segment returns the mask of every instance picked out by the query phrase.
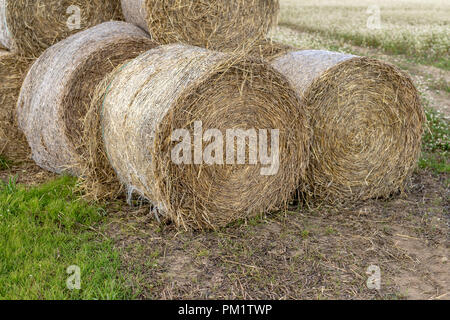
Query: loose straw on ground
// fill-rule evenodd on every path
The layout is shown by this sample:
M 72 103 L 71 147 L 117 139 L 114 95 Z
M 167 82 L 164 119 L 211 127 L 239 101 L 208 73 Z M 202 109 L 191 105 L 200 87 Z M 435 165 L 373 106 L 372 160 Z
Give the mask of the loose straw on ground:
M 72 36 L 47 49 L 43 54 L 33 65 L 28 73 L 21 90 L 17 108 L 19 124 L 26 136 L 32 151 L 32 156 L 38 165 L 52 172 L 79 175 L 83 173 L 86 155 L 81 142 L 83 127 L 83 122 L 96 86 L 103 78 L 118 65 L 153 47 L 154 43 L 149 38 L 146 33 L 136 26 L 123 22 L 107 22 Z

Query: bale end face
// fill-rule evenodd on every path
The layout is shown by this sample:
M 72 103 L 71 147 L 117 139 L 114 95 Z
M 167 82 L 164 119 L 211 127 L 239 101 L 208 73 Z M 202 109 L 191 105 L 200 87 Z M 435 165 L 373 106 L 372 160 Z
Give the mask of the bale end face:
M 306 182 L 301 188 L 308 202 L 315 202 L 347 205 L 360 200 L 387 197 L 403 189 L 406 181 L 415 168 L 421 148 L 421 139 L 426 119 L 420 101 L 418 92 L 410 77 L 392 65 L 373 59 L 319 50 L 292 51 L 272 61 L 274 67 L 289 78 L 291 84 L 304 100 L 314 133 L 311 148 L 311 159 L 307 174 Z
M 219 66 L 209 77 L 178 99 L 173 110 L 162 120 L 155 141 L 155 151 L 153 155 L 157 169 L 157 180 L 161 181 L 162 195 L 170 206 L 173 213 L 172 219 L 180 225 L 194 226 L 194 228 L 215 228 L 225 226 L 234 221 L 284 209 L 304 175 L 308 159 L 309 126 L 299 101 L 284 79 L 262 64 L 246 61 L 230 65 Z M 181 165 L 173 162 L 172 153 L 182 142 L 169 140 L 170 134 L 180 128 L 190 133 L 192 158 L 188 159 L 189 165 Z M 245 162 L 239 163 L 240 137 L 244 138 Z M 195 131 L 203 133 L 203 150 L 196 143 Z M 261 156 L 265 153 L 273 158 L 265 164 Z M 203 162 L 195 163 L 197 154 L 200 158 L 203 153 Z

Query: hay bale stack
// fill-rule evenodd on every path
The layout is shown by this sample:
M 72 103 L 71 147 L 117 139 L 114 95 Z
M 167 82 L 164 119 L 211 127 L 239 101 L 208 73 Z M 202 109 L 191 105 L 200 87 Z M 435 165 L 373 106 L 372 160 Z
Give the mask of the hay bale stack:
M 97 101 L 104 103 L 93 108 L 102 108 L 101 119 L 105 151 L 120 180 L 127 188 L 129 195 L 133 192 L 151 201 L 157 211 L 169 218 L 179 227 L 199 229 L 222 227 L 236 220 L 283 208 L 302 177 L 307 166 L 310 131 L 307 119 L 298 97 L 283 76 L 258 60 L 236 59 L 229 55 L 186 45 L 175 44 L 160 47 L 147 52 L 116 71 L 111 77 L 111 83 L 104 82 Z M 194 130 L 201 120 L 203 131 L 197 127 L 199 137 L 210 129 L 217 129 L 225 140 L 228 129 L 254 130 L 265 129 L 279 129 L 279 170 L 268 175 L 263 175 L 261 169 L 268 167 L 259 161 L 255 164 L 249 162 L 249 155 L 242 164 L 234 164 L 223 160 L 227 148 L 235 152 L 236 146 L 230 143 L 213 154 L 224 163 L 202 161 L 201 157 L 213 141 L 221 141 L 216 137 L 211 139 L 205 138 L 199 154 L 195 149 Z M 192 149 L 181 153 L 188 158 L 182 164 L 178 164 L 171 155 L 181 143 L 172 139 L 177 129 L 186 129 L 192 139 L 190 143 L 186 137 L 179 140 Z M 276 156 L 276 149 L 269 144 L 269 155 Z
M 20 161 L 26 160 L 29 155 L 29 147 L 23 134 L 18 128 L 16 118 L 16 106 L 21 86 L 30 62 L 19 57 L 7 51 L 0 51 L 0 155 L 5 156 L 11 160 Z
M 309 50 L 288 53 L 273 60 L 272 66 L 286 76 L 306 103 L 314 134 L 311 152 L 312 156 L 307 176 L 306 193 L 308 198 L 313 198 L 332 203 L 353 201 L 388 196 L 404 188 L 405 181 L 415 168 L 421 148 L 421 140 L 425 118 L 418 93 L 409 76 L 393 66 L 374 59 L 324 51 Z
M 212 0 L 208 1 L 194 0 L 122 0 L 122 8 L 126 20 L 140 26 L 151 34 L 155 40 L 163 44 L 181 42 L 216 50 L 231 50 L 249 45 L 265 36 L 276 25 L 279 11 L 279 0 Z
M 155 45 L 139 27 L 123 22 L 107 22 L 74 35 L 47 49 L 43 54 L 33 65 L 27 75 L 21 90 L 17 108 L 19 124 L 26 136 L 32 151 L 32 156 L 38 165 L 52 172 L 78 175 L 82 172 L 83 150 L 80 146 L 83 128 L 82 124 L 96 85 L 111 71 L 118 65 L 153 47 Z
M 106 21 L 123 19 L 120 6 L 120 0 L 0 0 L 0 42 L 4 47 L 28 57 L 38 57 L 40 53 L 52 45 L 65 38 L 73 34 Z M 80 14 L 80 29 L 76 24 L 78 11 Z

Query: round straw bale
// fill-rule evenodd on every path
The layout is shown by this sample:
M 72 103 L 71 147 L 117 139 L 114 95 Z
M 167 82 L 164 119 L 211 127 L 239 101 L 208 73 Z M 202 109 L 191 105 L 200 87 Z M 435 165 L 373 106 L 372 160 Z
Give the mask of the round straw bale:
M 122 0 L 122 8 L 126 20 L 140 26 L 151 34 L 155 40 L 163 44 L 181 42 L 217 50 L 231 50 L 245 46 L 265 36 L 277 24 L 280 5 L 278 0 L 212 0 L 208 1 L 198 0 Z
M 283 208 L 304 174 L 309 156 L 310 131 L 308 122 L 299 97 L 289 86 L 287 79 L 267 65 L 258 61 L 180 44 L 173 44 L 150 50 L 114 72 L 109 83 L 103 82 L 103 92 L 99 91 L 101 105 L 92 108 L 101 108 L 102 135 L 106 153 L 119 179 L 126 187 L 130 196 L 134 192 L 150 201 L 155 210 L 171 220 L 179 227 L 198 229 L 222 227 L 236 220 Z M 279 154 L 279 169 L 269 173 L 263 171 L 268 168 L 260 161 L 250 162 L 251 139 L 245 139 L 245 152 L 249 154 L 240 164 L 230 161 L 224 150 L 236 151 L 238 145 L 233 143 L 226 144 L 229 130 L 263 130 L 268 134 L 267 139 L 259 137 L 259 148 L 269 141 L 268 155 L 275 159 Z M 182 142 L 185 148 L 182 153 L 184 159 L 181 164 L 173 159 L 173 153 Z M 185 129 L 189 137 L 174 141 L 174 135 L 178 129 Z M 270 130 L 279 130 L 279 149 L 274 145 L 276 132 Z M 211 153 L 211 145 L 217 143 L 219 147 Z M 207 159 L 207 154 L 214 155 L 213 161 Z M 207 135 L 215 130 L 213 137 Z M 220 145 L 222 138 L 226 147 Z
M 105 90 L 109 85 L 117 72 L 123 67 L 119 66 L 104 78 L 96 87 L 92 96 L 91 102 L 82 125 L 83 129 L 81 143 L 81 148 L 85 150 L 84 165 L 83 171 L 78 180 L 78 186 L 85 199 L 96 202 L 105 201 L 111 201 L 123 196 L 123 187 L 110 163 L 104 147 L 103 138 L 101 127 L 101 117 L 100 112 L 103 105 Z
M 106 21 L 123 19 L 120 6 L 120 0 L 0 0 L 0 43 L 7 48 L 28 57 L 38 57 L 41 52 L 57 42 L 73 34 Z
M 154 42 L 150 40 L 144 31 L 134 25 L 123 22 L 106 22 L 72 36 L 47 49 L 39 59 L 32 66 L 26 77 L 20 93 L 17 110 L 19 123 L 27 138 L 32 150 L 32 156 L 38 165 L 50 171 L 78 175 L 82 172 L 84 151 L 81 147 L 82 124 L 96 85 L 111 71 L 118 65 L 129 59 L 133 58 L 154 46 Z
M 309 50 L 292 52 L 277 58 L 272 62 L 272 66 L 287 77 L 300 95 L 304 99 L 314 133 L 311 154 L 311 159 L 304 190 L 307 198 L 333 203 L 363 200 L 388 196 L 404 188 L 405 181 L 415 168 L 421 148 L 421 140 L 425 118 L 417 90 L 408 75 L 392 65 L 374 59 L 324 51 Z
M 22 59 L 16 55 L 6 51 L 0 51 L 0 154 L 12 160 L 16 160 L 22 161 L 27 159 L 29 155 L 29 147 L 23 134 L 18 128 L 16 118 L 16 106 L 21 86 L 30 62 Z

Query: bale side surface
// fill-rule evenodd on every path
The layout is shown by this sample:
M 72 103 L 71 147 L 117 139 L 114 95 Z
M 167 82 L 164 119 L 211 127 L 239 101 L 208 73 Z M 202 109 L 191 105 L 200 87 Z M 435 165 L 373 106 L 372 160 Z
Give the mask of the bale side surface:
M 75 175 L 82 175 L 85 160 L 88 156 L 81 143 L 83 127 L 83 122 L 96 86 L 109 72 L 124 61 L 135 57 L 155 45 L 142 30 L 135 26 L 124 22 L 107 22 L 74 35 L 47 49 L 39 59 L 32 66 L 25 80 L 21 90 L 18 105 L 18 117 L 19 123 L 26 136 L 32 151 L 32 156 L 38 165 L 50 171 L 58 173 L 66 172 Z
M 137 24 L 149 32 L 157 42 L 165 44 L 180 42 L 216 50 L 232 50 L 240 48 L 244 48 L 265 37 L 270 30 L 277 25 L 280 4 L 278 0 L 212 0 L 208 1 L 196 0 L 122 0 L 122 4 L 124 15 L 127 21 Z
M 147 52 L 116 71 L 109 84 L 104 83 L 103 91 L 98 93 L 103 98 L 101 118 L 105 151 L 119 179 L 127 188 L 129 195 L 133 192 L 151 201 L 156 209 L 180 227 L 197 229 L 221 227 L 240 218 L 246 218 L 265 212 L 283 208 L 302 177 L 307 165 L 310 134 L 308 122 L 299 98 L 290 87 L 286 79 L 270 67 L 258 61 L 237 59 L 229 55 L 185 45 L 168 45 Z M 171 152 L 177 143 L 171 141 L 171 134 L 177 129 L 187 129 L 192 133 L 194 121 L 202 121 L 204 133 L 207 129 L 217 129 L 225 135 L 225 129 L 280 129 L 280 167 L 278 173 L 271 176 L 261 176 L 261 165 L 241 164 L 208 165 L 204 164 L 175 165 L 171 158 Z
M 312 156 L 304 190 L 307 198 L 334 203 L 347 203 L 354 201 L 380 197 L 387 197 L 404 188 L 407 179 L 415 168 L 421 148 L 421 140 L 425 118 L 417 90 L 408 75 L 392 65 L 373 59 L 324 51 L 309 50 L 289 53 L 276 59 L 272 64 L 276 69 L 288 77 L 291 83 L 305 101 L 314 133 L 311 151 Z
M 61 40 L 66 38 L 71 35 L 106 21 L 123 19 L 120 6 L 120 0 L 0 0 L 0 40 L 3 45 L 19 54 L 29 57 L 37 57 L 47 48 Z M 67 9 L 71 6 L 77 6 L 80 10 L 80 29 L 74 29 L 68 22 L 72 23 L 71 16 L 75 13 Z
M 5 156 L 10 160 L 23 161 L 28 159 L 30 152 L 27 142 L 23 134 L 18 128 L 16 116 L 16 105 L 20 90 L 21 85 L 28 69 L 30 62 L 19 57 L 7 51 L 0 51 L 0 155 Z

